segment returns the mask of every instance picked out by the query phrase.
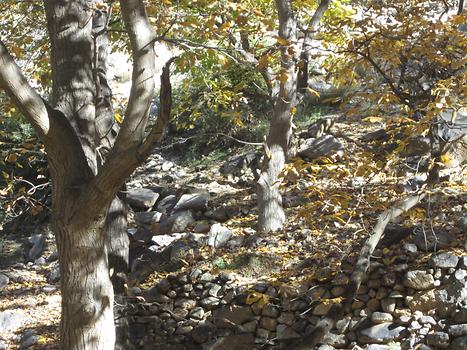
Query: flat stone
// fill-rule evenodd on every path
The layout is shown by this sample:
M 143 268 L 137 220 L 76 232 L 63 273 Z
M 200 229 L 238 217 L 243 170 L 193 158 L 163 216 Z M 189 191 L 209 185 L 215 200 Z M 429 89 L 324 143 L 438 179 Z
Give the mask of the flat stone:
M 253 318 L 254 315 L 250 307 L 246 306 L 232 305 L 228 305 L 230 306 L 225 306 L 214 311 L 213 314 L 214 318 L 221 321 L 221 325 L 225 325 L 223 320 L 227 320 L 231 323 L 235 324 L 240 325 L 249 321 Z
M 393 320 L 393 318 L 391 314 L 382 312 L 373 312 L 371 316 L 372 323 L 373 322 L 378 324 L 381 323 L 392 322 Z
M 298 155 L 311 160 L 316 158 L 329 156 L 338 153 L 343 153 L 344 147 L 342 143 L 332 135 L 325 135 L 315 139 L 311 138 L 303 141 L 298 150 Z
M 226 244 L 232 236 L 232 231 L 226 227 L 225 227 L 218 223 L 212 225 L 208 234 L 206 241 L 207 245 L 208 245 L 215 248 L 220 248 Z
M 431 346 L 435 346 L 441 348 L 448 348 L 450 344 L 449 337 L 448 333 L 442 332 L 434 332 L 436 333 L 428 334 L 426 340 L 427 340 L 427 344 Z
M 301 338 L 300 334 L 299 334 L 289 326 L 283 324 L 279 324 L 276 329 L 276 331 L 277 337 L 279 341 L 289 340 Z
M 382 324 L 378 324 L 363 330 L 360 333 L 360 341 L 367 343 L 386 343 L 393 340 L 399 340 L 403 335 L 406 330 L 405 327 L 392 323 L 384 323 Z
M 204 210 L 207 206 L 210 197 L 208 192 L 198 192 L 200 193 L 185 194 L 180 197 L 173 209 L 175 211 L 177 211 L 189 209 L 197 211 L 198 210 Z
M 423 270 L 417 270 L 413 271 L 407 271 L 404 281 L 404 285 L 407 287 L 412 288 L 416 290 L 426 290 L 435 287 L 435 281 L 433 275 Z
M 463 323 L 465 324 L 458 324 L 449 326 L 448 331 L 449 335 L 455 338 L 458 337 L 462 336 L 467 335 L 467 323 Z
M 161 212 L 155 211 L 151 211 L 149 212 L 136 212 L 134 213 L 134 217 L 136 224 L 141 225 L 151 225 L 152 223 L 156 223 L 160 222 L 163 215 Z
M 211 310 L 215 308 L 215 307 L 219 305 L 219 299 L 211 296 L 210 296 L 200 300 L 200 306 L 201 306 L 209 310 Z
M 211 226 L 212 225 L 205 221 L 201 221 L 196 223 L 193 229 L 193 232 L 198 233 L 205 233 L 209 232 Z
M 445 268 L 455 268 L 457 265 L 459 261 L 459 257 L 449 252 L 443 252 L 445 253 L 435 254 L 431 257 L 431 262 L 435 267 L 447 269 Z
M 128 204 L 138 208 L 149 208 L 153 207 L 159 197 L 159 194 L 149 189 L 140 188 L 138 189 L 132 189 L 127 192 L 125 200 Z

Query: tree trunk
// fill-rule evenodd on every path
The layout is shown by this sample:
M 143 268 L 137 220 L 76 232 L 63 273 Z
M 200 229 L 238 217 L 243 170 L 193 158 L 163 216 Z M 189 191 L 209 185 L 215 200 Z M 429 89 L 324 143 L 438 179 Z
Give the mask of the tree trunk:
M 295 71 L 296 61 L 293 45 L 296 41 L 296 24 L 289 0 L 276 0 L 276 5 L 279 17 L 279 36 L 287 41 L 286 45 L 281 46 L 281 80 L 279 96 L 276 100 L 269 133 L 265 147 L 265 157 L 257 188 L 259 213 L 258 222 L 258 229 L 262 232 L 276 231 L 282 228 L 285 222 L 285 214 L 282 205 L 282 196 L 279 189 L 280 183 L 279 176 L 283 169 L 287 158 L 292 123 L 293 111 L 296 101 L 297 75 Z
M 62 309 L 60 335 L 62 349 L 73 350 L 114 350 L 115 334 L 113 308 L 113 289 L 109 274 L 105 233 L 103 219 L 86 221 L 63 220 L 60 216 L 56 215 L 54 223 L 60 259 L 61 277 Z

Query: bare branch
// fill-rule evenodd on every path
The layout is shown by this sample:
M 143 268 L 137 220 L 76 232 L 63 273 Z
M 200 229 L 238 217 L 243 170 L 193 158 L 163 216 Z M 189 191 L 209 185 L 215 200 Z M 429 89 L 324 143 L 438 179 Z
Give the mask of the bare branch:
M 31 123 L 38 133 L 41 138 L 46 138 L 50 128 L 50 121 L 45 102 L 39 95 L 30 85 L 15 62 L 2 41 L 0 41 L 0 88 L 4 89 L 24 115 Z

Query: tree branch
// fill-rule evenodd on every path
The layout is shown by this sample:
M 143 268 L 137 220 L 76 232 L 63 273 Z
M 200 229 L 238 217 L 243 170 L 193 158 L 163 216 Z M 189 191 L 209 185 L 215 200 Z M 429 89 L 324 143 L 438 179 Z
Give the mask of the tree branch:
M 421 200 L 425 197 L 426 193 L 420 193 L 409 196 L 398 202 L 384 212 L 380 214 L 378 221 L 373 230 L 371 235 L 367 240 L 362 248 L 349 282 L 343 294 L 344 302 L 340 304 L 334 304 L 323 319 L 319 322 L 310 334 L 306 336 L 294 345 L 293 349 L 300 350 L 310 349 L 319 344 L 334 326 L 338 320 L 342 319 L 345 309 L 351 305 L 365 276 L 370 264 L 370 258 L 377 245 L 381 238 L 388 223 L 409 210 L 421 202 Z
M 50 128 L 50 121 L 45 102 L 33 88 L 29 84 L 10 54 L 2 41 L 0 41 L 0 88 L 4 89 L 14 102 L 15 104 L 36 130 L 43 141 L 46 139 Z

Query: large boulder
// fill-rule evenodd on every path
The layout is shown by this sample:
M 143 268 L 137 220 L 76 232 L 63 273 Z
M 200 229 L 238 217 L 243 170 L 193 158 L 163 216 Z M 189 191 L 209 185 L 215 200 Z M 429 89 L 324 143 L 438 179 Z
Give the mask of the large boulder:
M 173 211 L 187 210 L 188 209 L 197 211 L 198 210 L 202 210 L 206 209 L 208 201 L 209 201 L 210 197 L 208 192 L 202 191 L 204 192 L 199 192 L 190 194 L 186 194 L 182 195 L 173 208 Z
M 220 248 L 224 246 L 230 239 L 232 237 L 232 233 L 231 230 L 217 223 L 217 224 L 212 225 L 208 234 L 208 236 L 206 240 L 207 245 L 208 245 L 215 248 Z
M 127 203 L 134 207 L 147 209 L 153 207 L 157 200 L 159 196 L 159 194 L 149 189 L 141 188 L 137 188 L 139 189 L 134 189 L 128 190 L 125 199 Z
M 304 140 L 298 149 L 298 156 L 311 160 L 316 159 L 320 157 L 326 157 L 331 156 L 335 154 L 339 155 L 343 153 L 344 149 L 343 144 L 332 135 L 327 135 L 317 138 L 312 138 Z

